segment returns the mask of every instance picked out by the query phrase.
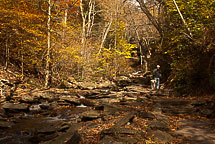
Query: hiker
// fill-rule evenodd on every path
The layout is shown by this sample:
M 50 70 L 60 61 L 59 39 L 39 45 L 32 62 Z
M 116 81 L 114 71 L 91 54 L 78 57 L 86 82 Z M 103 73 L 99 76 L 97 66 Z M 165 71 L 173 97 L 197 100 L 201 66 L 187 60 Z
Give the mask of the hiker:
M 160 87 L 160 80 L 161 76 L 160 65 L 157 65 L 157 68 L 153 70 L 154 86 L 154 88 L 158 90 Z

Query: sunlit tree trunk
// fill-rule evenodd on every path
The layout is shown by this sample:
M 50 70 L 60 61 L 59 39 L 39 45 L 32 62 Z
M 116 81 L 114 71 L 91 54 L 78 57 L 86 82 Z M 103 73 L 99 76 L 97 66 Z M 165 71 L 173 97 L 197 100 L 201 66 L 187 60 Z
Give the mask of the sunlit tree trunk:
M 50 69 L 51 61 L 50 55 L 51 49 L 51 29 L 50 25 L 51 19 L 51 0 L 48 0 L 48 6 L 49 4 L 48 11 L 48 19 L 47 24 L 48 30 L 47 45 L 47 52 L 46 67 L 46 71 L 45 84 L 45 88 L 49 88 L 50 86 L 51 73 Z
M 101 52 L 105 41 L 110 30 L 111 26 L 113 22 L 113 18 L 111 16 L 111 19 L 106 25 L 104 29 L 104 30 L 101 43 L 99 51 L 99 54 Z
M 85 46 L 86 34 L 86 18 L 87 16 L 88 15 L 84 14 L 84 10 L 82 4 L 83 6 L 83 2 L 84 1 L 80 0 L 80 6 L 82 21 L 82 40 L 81 41 L 83 50 Z
M 64 47 L 65 43 L 65 34 L 66 36 L 65 31 L 67 24 L 68 10 L 68 4 L 66 4 L 66 8 L 64 12 L 63 23 L 63 27 L 62 40 L 62 49 Z
M 8 40 L 8 35 L 6 38 L 5 52 L 5 58 L 6 56 L 5 63 L 5 68 L 7 71 L 9 60 L 9 53 Z
M 21 63 L 22 69 L 21 68 L 22 73 L 21 80 L 25 79 L 24 78 L 24 53 L 23 55 L 24 51 L 23 46 L 23 41 L 21 39 L 21 53 L 22 65 Z
M 184 19 L 184 18 L 181 12 L 180 11 L 180 10 L 175 0 L 173 0 L 175 6 L 184 24 L 186 28 L 189 33 L 191 40 L 193 36 L 192 35 L 191 31 L 186 22 Z
M 94 25 L 94 21 L 95 11 L 95 0 L 90 0 L 89 5 L 88 19 L 87 26 L 86 37 L 90 37 L 93 25 Z

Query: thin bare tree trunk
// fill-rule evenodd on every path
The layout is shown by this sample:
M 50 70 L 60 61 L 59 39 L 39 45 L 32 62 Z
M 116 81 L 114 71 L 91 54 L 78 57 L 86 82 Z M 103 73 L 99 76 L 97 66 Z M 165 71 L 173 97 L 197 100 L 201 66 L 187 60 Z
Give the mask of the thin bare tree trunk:
M 68 11 L 68 4 L 66 4 L 66 6 L 67 8 L 65 9 L 63 23 L 63 28 L 62 41 L 62 48 L 64 46 L 65 42 L 65 31 L 67 24 Z
M 8 40 L 8 35 L 6 38 L 6 43 L 5 56 L 6 56 L 5 61 L 5 68 L 7 71 L 9 59 L 9 53 Z
M 21 39 L 21 52 L 22 66 L 22 71 L 21 69 L 22 73 L 21 80 L 25 79 L 24 78 L 24 58 L 23 49 L 24 51 L 23 46 L 23 41 Z
M 183 17 L 182 13 L 181 13 L 179 8 L 175 0 L 173 0 L 175 6 L 184 24 L 186 28 L 189 33 L 191 40 L 193 36 L 192 35 L 191 31 Z
M 50 64 L 51 58 L 50 60 L 51 45 L 51 33 L 50 29 L 51 30 L 50 26 L 51 18 L 51 0 L 48 0 L 48 6 L 49 4 L 48 11 L 48 19 L 47 23 L 48 31 L 47 46 L 47 54 L 46 67 L 46 71 L 45 84 L 45 88 L 49 88 L 50 84 L 50 77 L 51 79 L 50 73 L 51 75 L 50 68 Z
M 111 19 L 105 27 L 104 29 L 104 33 L 102 37 L 102 41 L 100 46 L 99 53 L 101 52 L 105 41 L 110 30 L 110 28 L 113 22 L 113 21 L 112 17 Z
M 94 13 L 95 1 L 90 0 L 89 5 L 88 19 L 87 26 L 86 37 L 89 37 L 91 33 L 91 29 L 93 25 L 94 21 Z
M 80 0 L 80 6 L 82 21 L 82 40 L 81 41 L 83 50 L 85 46 L 86 34 L 86 16 L 88 16 L 84 14 L 84 11 L 82 6 L 83 0 Z

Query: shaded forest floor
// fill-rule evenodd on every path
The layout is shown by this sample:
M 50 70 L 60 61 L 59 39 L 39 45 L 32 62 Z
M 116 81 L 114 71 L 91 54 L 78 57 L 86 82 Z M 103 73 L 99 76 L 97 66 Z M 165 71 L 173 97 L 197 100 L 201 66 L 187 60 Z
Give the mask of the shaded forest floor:
M 213 95 L 209 96 L 195 97 L 175 97 L 173 91 L 166 89 L 162 89 L 158 91 L 151 91 L 149 85 L 143 84 L 148 80 L 140 74 L 134 74 L 129 77 L 119 77 L 115 82 L 105 81 L 98 83 L 71 83 L 71 87 L 66 89 L 52 88 L 48 90 L 32 88 L 25 83 L 20 83 L 14 75 L 1 70 L 2 95 L 0 98 L 0 143 L 9 144 L 32 144 L 36 143 L 47 144 L 58 144 L 65 143 L 69 144 L 82 143 L 102 143 L 106 144 L 115 143 L 178 143 L 184 144 L 187 143 L 215 144 L 215 100 Z

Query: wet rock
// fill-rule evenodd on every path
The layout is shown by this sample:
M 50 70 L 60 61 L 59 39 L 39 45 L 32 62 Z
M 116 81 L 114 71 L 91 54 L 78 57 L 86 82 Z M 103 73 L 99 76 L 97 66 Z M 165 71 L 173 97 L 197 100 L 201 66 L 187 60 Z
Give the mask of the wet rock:
M 98 111 L 92 110 L 91 111 L 87 111 L 83 113 L 82 114 L 82 121 L 84 121 L 96 119 L 101 117 L 101 115 Z
M 6 103 L 2 105 L 2 108 L 8 110 L 13 110 L 26 111 L 28 110 L 28 106 L 27 106 L 23 104 L 7 103 Z
M 79 144 L 82 140 L 81 136 L 78 132 L 77 129 L 80 128 L 80 125 L 72 125 L 67 131 L 63 133 L 59 133 L 59 134 L 60 135 L 55 138 L 49 141 L 41 143 L 42 144 Z
M 11 128 L 14 124 L 15 123 L 3 121 L 0 121 L 0 128 Z
M 168 133 L 158 130 L 154 131 L 150 131 L 149 134 L 149 135 L 153 137 L 153 141 L 164 143 L 167 143 L 173 141 L 173 137 Z

